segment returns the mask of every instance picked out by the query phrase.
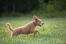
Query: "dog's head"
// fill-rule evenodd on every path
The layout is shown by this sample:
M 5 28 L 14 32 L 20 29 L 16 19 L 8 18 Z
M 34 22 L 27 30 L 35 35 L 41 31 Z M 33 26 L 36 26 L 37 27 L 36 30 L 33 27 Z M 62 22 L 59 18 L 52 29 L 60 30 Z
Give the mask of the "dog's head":
M 38 16 L 33 16 L 35 22 L 37 26 L 41 26 L 39 27 L 43 26 L 44 23 L 38 18 L 36 17 Z

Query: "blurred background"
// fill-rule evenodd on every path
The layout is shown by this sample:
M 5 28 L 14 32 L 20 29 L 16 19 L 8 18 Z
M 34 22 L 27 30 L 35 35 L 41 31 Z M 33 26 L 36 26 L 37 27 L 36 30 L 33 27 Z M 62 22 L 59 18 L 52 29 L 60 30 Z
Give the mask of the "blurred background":
M 0 0 L 0 17 L 11 16 L 9 17 L 14 16 L 12 17 L 17 16 L 15 17 L 22 16 L 29 16 L 36 15 L 44 17 L 65 17 L 66 15 L 66 0 Z
M 66 44 L 66 0 L 0 0 L 0 44 Z M 35 15 L 39 18 L 44 22 L 44 25 L 42 27 L 38 27 L 38 25 L 35 29 L 39 30 L 40 34 L 39 36 L 38 33 L 35 37 L 34 34 L 24 35 L 22 34 L 12 39 L 11 37 L 11 33 L 8 29 L 6 25 L 7 21 L 8 22 L 12 25 L 13 29 L 17 28 L 18 27 L 23 26 L 31 21 L 33 21 L 33 16 Z

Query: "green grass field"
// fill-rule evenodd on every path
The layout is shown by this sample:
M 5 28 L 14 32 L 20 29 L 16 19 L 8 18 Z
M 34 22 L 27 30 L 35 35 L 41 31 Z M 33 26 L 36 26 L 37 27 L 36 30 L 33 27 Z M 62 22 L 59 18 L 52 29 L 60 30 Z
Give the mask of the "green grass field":
M 15 17 L 11 18 L 13 17 L 8 18 L 10 17 L 6 17 L 4 18 L 0 18 L 0 44 L 66 44 L 66 18 L 42 18 L 41 17 L 42 21 L 46 24 L 42 27 L 37 26 L 36 29 L 40 31 L 40 35 L 36 35 L 34 36 L 33 34 L 25 35 L 22 34 L 14 38 L 10 38 L 10 32 L 7 27 L 6 24 L 7 22 L 11 23 L 12 27 L 15 28 L 21 26 L 22 26 L 33 20 L 30 16 L 30 18 L 28 17 L 22 17 L 16 18 L 18 17 L 14 18 Z

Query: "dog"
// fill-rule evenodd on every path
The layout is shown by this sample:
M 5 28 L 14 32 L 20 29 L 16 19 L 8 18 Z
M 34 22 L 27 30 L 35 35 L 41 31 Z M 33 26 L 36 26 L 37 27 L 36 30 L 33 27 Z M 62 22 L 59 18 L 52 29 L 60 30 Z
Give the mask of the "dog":
M 19 27 L 15 29 L 12 28 L 10 23 L 7 23 L 8 28 L 11 32 L 11 37 L 14 37 L 20 34 L 28 34 L 32 33 L 36 34 L 40 34 L 41 33 L 37 30 L 35 30 L 35 27 L 38 26 L 42 27 L 44 23 L 38 18 L 36 17 L 38 16 L 33 16 L 34 21 L 32 21 L 24 26 L 20 27 Z

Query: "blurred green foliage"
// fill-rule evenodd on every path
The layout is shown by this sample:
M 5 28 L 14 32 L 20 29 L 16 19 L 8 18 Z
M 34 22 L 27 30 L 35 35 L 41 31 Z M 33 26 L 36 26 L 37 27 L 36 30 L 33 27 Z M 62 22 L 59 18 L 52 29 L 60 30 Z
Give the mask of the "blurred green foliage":
M 44 16 L 52 16 L 53 17 L 53 16 L 66 16 L 66 0 L 0 0 L 0 10 L 1 12 L 0 12 L 0 16 L 13 16 L 14 14 L 15 16 L 21 16 L 21 14 L 20 13 L 23 13 L 22 15 L 26 15 L 27 14 L 28 15 L 28 14 L 39 14 L 40 15 L 40 14 Z M 19 14 L 15 14 L 15 13 L 19 13 Z M 59 13 L 61 13 L 60 15 Z M 55 14 L 55 15 L 52 15 Z M 58 12 L 60 12 L 58 13 Z M 45 15 L 45 14 L 47 14 Z M 9 14 L 10 13 L 10 14 Z M 12 14 L 11 13 L 12 13 Z M 58 13 L 58 14 L 57 13 Z M 62 14 L 62 15 L 61 15 Z
M 61 10 L 66 10 L 66 0 L 54 0 L 54 7 Z

